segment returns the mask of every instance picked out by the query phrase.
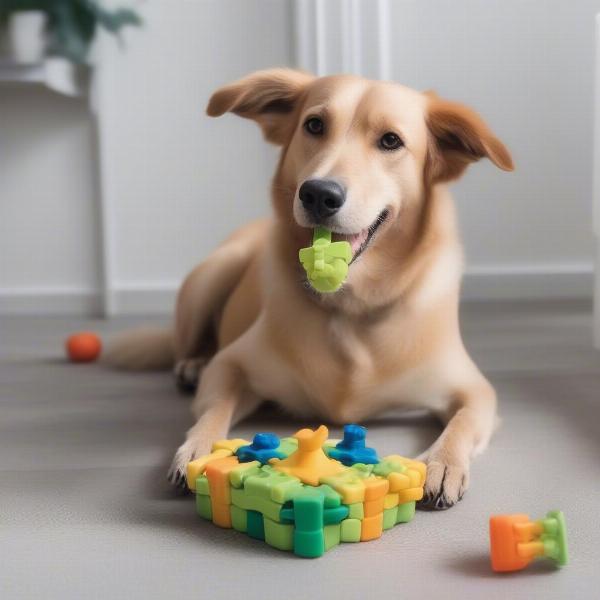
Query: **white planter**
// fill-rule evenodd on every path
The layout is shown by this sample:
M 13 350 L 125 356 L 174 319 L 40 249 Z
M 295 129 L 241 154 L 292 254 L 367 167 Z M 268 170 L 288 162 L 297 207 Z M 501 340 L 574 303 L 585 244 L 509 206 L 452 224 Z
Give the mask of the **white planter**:
M 15 62 L 23 64 L 32 64 L 40 62 L 45 53 L 46 46 L 45 23 L 46 17 L 44 13 L 40 11 L 25 11 L 18 12 L 10 16 L 8 25 L 9 43 L 11 57 Z
M 49 57 L 44 60 L 45 76 L 45 84 L 51 89 L 62 94 L 70 96 L 80 96 L 86 88 L 86 83 L 88 74 L 86 68 L 81 65 L 76 65 L 61 57 Z

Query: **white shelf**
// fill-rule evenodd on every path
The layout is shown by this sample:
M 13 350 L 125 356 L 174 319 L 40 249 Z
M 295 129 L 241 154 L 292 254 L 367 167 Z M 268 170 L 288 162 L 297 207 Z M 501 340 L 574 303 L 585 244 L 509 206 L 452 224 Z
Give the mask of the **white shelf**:
M 5 59 L 0 59 L 0 82 L 33 83 L 45 83 L 46 79 L 46 71 L 43 63 L 27 64 L 21 64 Z
M 87 89 L 87 74 L 84 67 L 79 67 L 62 58 L 49 57 L 41 62 L 30 64 L 21 64 L 5 58 L 0 58 L 0 83 L 30 83 L 41 84 L 58 93 L 75 97 L 84 95 Z

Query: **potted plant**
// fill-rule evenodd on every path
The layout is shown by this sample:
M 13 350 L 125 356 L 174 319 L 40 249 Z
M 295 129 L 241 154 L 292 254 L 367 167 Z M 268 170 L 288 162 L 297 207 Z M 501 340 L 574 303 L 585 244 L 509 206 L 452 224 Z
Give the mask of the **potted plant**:
M 0 21 L 8 30 L 14 60 L 22 62 L 37 62 L 45 55 L 63 57 L 76 64 L 86 64 L 91 44 L 98 28 L 102 28 L 116 35 L 125 25 L 139 25 L 141 21 L 138 15 L 130 9 L 121 9 L 111 10 L 104 8 L 99 0 L 3 0 L 0 6 Z

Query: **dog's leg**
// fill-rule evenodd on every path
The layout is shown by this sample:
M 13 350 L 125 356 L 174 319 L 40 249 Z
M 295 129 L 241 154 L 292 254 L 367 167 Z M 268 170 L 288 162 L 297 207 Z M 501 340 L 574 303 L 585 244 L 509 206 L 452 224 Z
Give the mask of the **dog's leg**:
M 176 360 L 195 359 L 202 356 L 211 357 L 216 350 L 216 339 L 211 339 L 210 331 L 228 298 L 241 279 L 256 252 L 269 226 L 269 221 L 258 221 L 240 228 L 187 276 L 178 293 L 175 316 L 174 341 Z
M 485 449 L 494 430 L 496 409 L 496 395 L 490 384 L 482 378 L 478 382 L 460 389 L 451 395 L 451 402 L 446 416 L 448 420 L 446 427 L 434 444 L 419 458 L 427 463 L 427 477 L 421 507 L 440 510 L 449 508 L 461 499 L 468 486 L 470 460 Z
M 187 393 L 196 392 L 201 375 L 209 360 L 208 357 L 201 356 L 196 358 L 189 358 L 178 360 L 174 368 L 173 372 L 178 389 Z
M 177 451 L 168 474 L 169 481 L 177 486 L 184 487 L 186 483 L 185 476 L 187 463 L 202 455 L 209 453 L 213 442 L 226 437 L 230 427 L 252 413 L 260 403 L 259 399 L 248 392 L 244 374 L 237 364 L 221 356 L 216 356 L 205 369 L 195 398 L 192 404 L 192 412 L 198 421 L 187 432 L 185 441 Z
M 216 329 L 223 307 L 231 294 L 242 278 L 268 226 L 268 221 L 258 221 L 250 224 L 238 230 L 187 276 L 179 291 L 175 311 L 174 343 L 175 359 L 174 375 L 177 386 L 181 391 L 192 392 L 196 390 L 204 369 L 217 350 L 218 343 Z

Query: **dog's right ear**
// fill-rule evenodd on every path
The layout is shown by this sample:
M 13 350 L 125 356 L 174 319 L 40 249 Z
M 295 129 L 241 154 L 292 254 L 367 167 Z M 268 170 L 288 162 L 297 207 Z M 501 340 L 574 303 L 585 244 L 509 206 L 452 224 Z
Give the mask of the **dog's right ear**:
M 299 100 L 314 76 L 301 71 L 281 68 L 258 71 L 242 79 L 218 89 L 210 98 L 206 111 L 209 116 L 220 116 L 227 112 L 232 112 L 245 118 L 253 119 L 260 125 L 267 140 L 273 143 L 283 145 L 289 138 L 295 125 L 290 117 L 294 112 Z

